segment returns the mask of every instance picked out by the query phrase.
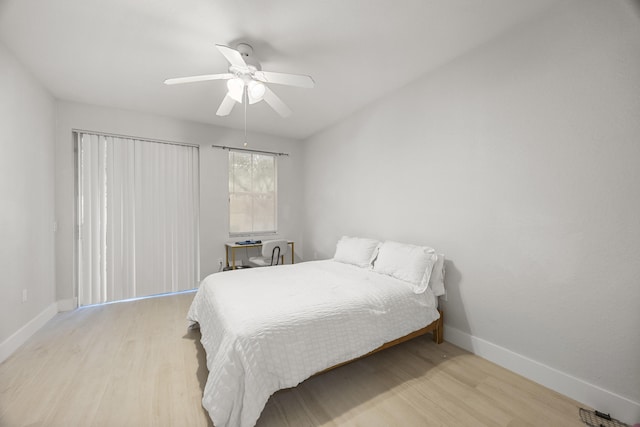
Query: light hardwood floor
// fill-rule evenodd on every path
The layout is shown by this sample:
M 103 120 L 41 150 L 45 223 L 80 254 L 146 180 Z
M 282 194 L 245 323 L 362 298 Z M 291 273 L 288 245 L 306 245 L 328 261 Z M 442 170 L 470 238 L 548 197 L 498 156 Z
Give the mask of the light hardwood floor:
M 200 344 L 198 331 L 188 331 L 185 317 L 194 293 L 176 295 L 87 308 L 59 314 L 0 366 L 0 426 L 212 426 L 211 422 L 200 404 L 207 373 L 204 350 Z M 257 426 L 280 426 L 583 426 L 578 417 L 578 403 L 445 342 L 438 346 L 427 335 L 305 381 L 296 388 L 279 391 L 268 401 Z

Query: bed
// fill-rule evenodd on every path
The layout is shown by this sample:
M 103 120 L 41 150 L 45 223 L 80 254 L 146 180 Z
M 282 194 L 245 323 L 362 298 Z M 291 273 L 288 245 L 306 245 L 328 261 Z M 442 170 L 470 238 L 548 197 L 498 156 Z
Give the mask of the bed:
M 214 274 L 204 279 L 194 298 L 187 317 L 192 326 L 199 326 L 209 372 L 202 401 L 216 427 L 255 425 L 269 397 L 278 390 L 295 386 L 309 377 L 379 350 L 432 331 L 436 342 L 442 342 L 442 312 L 437 309 L 437 295 L 445 291 L 432 283 L 432 271 L 443 275 L 443 265 L 433 249 L 419 246 L 424 254 L 428 248 L 428 262 L 418 264 L 413 278 L 421 274 L 419 283 L 407 282 L 406 271 L 395 271 L 396 275 L 384 274 L 384 260 L 391 259 L 394 269 L 399 262 L 405 264 L 406 250 L 394 258 L 384 257 L 385 244 L 373 241 L 365 250 L 353 251 L 355 238 L 343 238 L 338 244 L 335 259 L 263 268 L 246 269 Z M 351 239 L 351 250 L 341 253 L 339 244 L 346 239 Z

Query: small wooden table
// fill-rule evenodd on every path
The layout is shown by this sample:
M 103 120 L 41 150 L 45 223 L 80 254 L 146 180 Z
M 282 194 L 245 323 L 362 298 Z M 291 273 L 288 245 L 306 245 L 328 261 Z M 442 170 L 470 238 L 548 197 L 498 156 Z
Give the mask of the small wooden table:
M 236 249 L 241 248 L 261 248 L 263 243 L 249 244 L 225 243 L 226 266 L 229 267 L 231 266 L 232 269 L 236 269 L 235 260 L 236 260 L 235 253 Z M 291 264 L 294 264 L 294 241 L 287 241 L 291 248 Z M 229 248 L 231 251 L 231 265 L 229 259 Z M 282 255 L 282 263 L 284 263 L 284 255 Z

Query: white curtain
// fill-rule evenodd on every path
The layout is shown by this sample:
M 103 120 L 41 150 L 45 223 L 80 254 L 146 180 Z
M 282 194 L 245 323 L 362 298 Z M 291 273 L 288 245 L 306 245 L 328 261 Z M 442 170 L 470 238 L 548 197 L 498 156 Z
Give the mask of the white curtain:
M 78 250 L 79 306 L 190 289 L 197 286 L 199 278 L 199 253 L 198 230 L 199 191 L 198 148 L 188 146 L 85 133 L 78 133 L 78 202 L 79 236 Z

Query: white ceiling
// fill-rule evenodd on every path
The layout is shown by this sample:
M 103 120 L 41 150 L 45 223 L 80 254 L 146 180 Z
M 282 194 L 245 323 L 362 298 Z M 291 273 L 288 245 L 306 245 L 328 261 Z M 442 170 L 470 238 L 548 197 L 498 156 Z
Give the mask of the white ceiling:
M 228 64 L 215 48 L 216 42 L 234 47 L 239 41 L 249 42 L 264 70 L 312 75 L 316 82 L 315 89 L 270 86 L 295 113 L 287 119 L 281 118 L 263 102 L 248 107 L 248 130 L 297 138 L 304 138 L 336 122 L 376 99 L 549 8 L 556 0 L 244 0 L 0 0 L 0 39 L 55 96 L 60 99 L 147 112 L 240 129 L 243 125 L 242 107 L 236 106 L 229 117 L 217 117 L 215 113 L 226 91 L 224 82 L 216 81 L 170 86 L 163 85 L 165 78 L 226 72 Z

